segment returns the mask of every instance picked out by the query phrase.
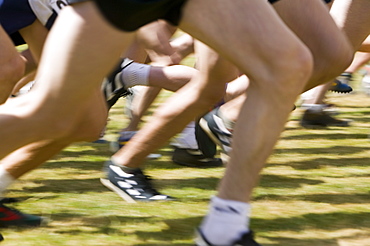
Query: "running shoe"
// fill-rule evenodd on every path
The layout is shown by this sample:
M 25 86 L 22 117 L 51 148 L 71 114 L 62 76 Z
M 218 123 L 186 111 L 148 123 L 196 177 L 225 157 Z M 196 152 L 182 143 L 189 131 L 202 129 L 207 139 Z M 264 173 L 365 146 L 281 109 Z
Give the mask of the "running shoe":
M 351 121 L 350 120 L 342 119 L 337 119 L 333 117 L 327 112 L 323 110 L 319 111 L 312 110 L 308 109 L 304 113 L 300 122 L 301 126 L 305 127 L 306 128 L 325 127 L 332 126 L 344 127 L 348 127 L 349 126 Z
M 12 226 L 25 227 L 34 227 L 42 225 L 45 220 L 43 217 L 23 213 L 13 208 L 10 208 L 2 203 L 0 203 L 0 227 L 8 227 Z
M 228 153 L 231 151 L 232 129 L 227 129 L 224 124 L 222 119 L 217 115 L 219 108 L 215 108 L 215 109 L 203 116 L 197 123 L 195 129 L 196 137 L 199 148 L 202 152 L 205 157 L 211 158 L 215 155 L 217 150 L 215 145 L 219 145 L 222 148 L 223 152 Z
M 107 161 L 104 170 L 108 177 L 101 179 L 102 184 L 116 193 L 122 198 L 126 201 L 130 203 L 134 203 L 137 201 L 168 201 L 175 200 L 174 198 L 160 193 L 152 186 L 150 177 L 144 174 L 141 169 L 135 169 L 135 171 L 131 173 L 128 173 L 122 170 L 122 168 L 117 165 L 113 164 L 112 161 Z
M 213 158 L 208 158 L 204 156 L 200 150 L 194 149 L 189 149 L 174 147 L 174 151 L 172 157 L 173 162 L 180 165 L 191 167 L 203 168 L 214 167 L 219 167 L 223 166 L 222 160 L 219 158 L 211 157 Z
M 102 87 L 103 92 L 107 102 L 108 108 L 109 109 L 117 102 L 119 98 L 126 96 L 130 94 L 130 90 L 126 89 L 125 86 L 124 82 L 121 75 L 122 70 L 134 62 L 131 60 L 127 58 L 125 58 L 114 70 L 109 76 L 104 79 Z
M 254 236 L 252 231 L 247 232 L 242 235 L 241 239 L 238 240 L 229 245 L 216 245 L 209 242 L 207 240 L 199 229 L 196 232 L 196 238 L 195 240 L 196 246 L 262 246 L 254 240 Z
M 329 89 L 331 91 L 341 93 L 348 93 L 352 91 L 353 90 L 351 86 L 349 84 L 352 80 L 352 74 L 350 73 L 342 73 L 341 75 L 336 78 Z
M 352 91 L 353 90 L 352 87 L 337 80 L 335 80 L 332 84 L 330 88 L 328 89 L 331 91 L 341 93 L 348 93 Z

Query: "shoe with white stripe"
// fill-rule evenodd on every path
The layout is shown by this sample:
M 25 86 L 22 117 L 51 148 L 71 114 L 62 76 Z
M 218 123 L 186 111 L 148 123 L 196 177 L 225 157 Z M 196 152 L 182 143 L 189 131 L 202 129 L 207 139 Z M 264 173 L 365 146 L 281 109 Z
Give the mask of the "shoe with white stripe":
M 126 89 L 125 84 L 121 77 L 122 71 L 122 70 L 134 62 L 128 58 L 124 58 L 121 62 L 114 70 L 109 76 L 104 79 L 102 87 L 102 90 L 107 102 L 108 108 L 109 109 L 117 102 L 119 98 L 124 97 L 132 93 L 129 89 Z
M 204 156 L 209 157 L 213 157 L 216 153 L 216 145 L 219 145 L 224 153 L 228 154 L 231 150 L 232 129 L 227 129 L 224 124 L 222 119 L 217 115 L 219 108 L 216 108 L 202 117 L 196 125 L 196 137 L 198 144 L 199 148 L 202 152 Z
M 107 161 L 104 170 L 107 174 L 107 178 L 102 178 L 101 180 L 102 184 L 116 193 L 127 202 L 134 203 L 137 201 L 166 201 L 175 200 L 174 198 L 160 193 L 155 189 L 154 189 L 152 185 L 149 177 L 143 173 L 141 169 L 137 168 L 133 172 L 129 173 L 123 171 L 121 167 L 111 162 L 113 161 Z

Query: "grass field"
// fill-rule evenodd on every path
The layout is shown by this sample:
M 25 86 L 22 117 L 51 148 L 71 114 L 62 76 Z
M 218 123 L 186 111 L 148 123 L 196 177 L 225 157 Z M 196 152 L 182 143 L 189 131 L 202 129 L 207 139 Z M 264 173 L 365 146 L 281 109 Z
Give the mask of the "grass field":
M 9 190 L 8 197 L 18 198 L 22 201 L 13 206 L 25 212 L 41 215 L 50 218 L 50 223 L 44 227 L 23 229 L 15 228 L 2 229 L 1 232 L 6 239 L 2 244 L 11 246 L 96 245 L 144 245 L 148 246 L 181 245 L 192 245 L 193 232 L 207 210 L 209 198 L 215 193 L 215 188 L 225 168 L 196 169 L 178 166 L 171 162 L 171 149 L 168 145 L 155 152 L 163 155 L 161 159 L 147 161 L 147 173 L 155 178 L 155 186 L 164 193 L 177 197 L 179 201 L 169 202 L 129 204 L 101 185 L 99 180 L 103 163 L 111 154 L 108 144 L 80 143 L 69 147 L 38 169 L 25 176 Z M 325 129 L 308 130 L 299 126 L 298 121 L 302 112 L 299 108 L 293 112 L 274 153 L 269 160 L 263 172 L 260 184 L 254 193 L 252 227 L 259 242 L 265 246 L 279 245 L 290 246 L 363 246 L 370 245 L 370 138 L 370 98 L 359 91 L 347 96 L 330 93 L 330 101 L 340 107 L 341 117 L 353 120 L 352 126 L 348 128 L 333 127 Z M 112 109 L 107 132 L 106 139 L 115 140 L 118 130 L 125 125 L 126 119 L 122 112 L 123 100 Z M 157 104 L 170 94 L 163 93 Z M 150 122 L 150 115 L 144 119 Z

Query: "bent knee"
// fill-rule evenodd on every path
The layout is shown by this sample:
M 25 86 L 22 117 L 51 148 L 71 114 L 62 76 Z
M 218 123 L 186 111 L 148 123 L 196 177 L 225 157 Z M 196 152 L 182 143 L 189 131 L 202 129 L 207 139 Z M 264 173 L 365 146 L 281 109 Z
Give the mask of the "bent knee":
M 86 114 L 83 118 L 73 124 L 73 126 L 69 128 L 68 134 L 64 136 L 64 138 L 68 138 L 69 141 L 77 142 L 84 141 L 94 141 L 100 138 L 103 133 L 105 127 L 107 122 L 107 118 L 105 115 L 101 117 L 90 117 L 90 115 Z
M 260 76 L 262 76 L 261 81 L 259 86 L 267 96 L 279 95 L 279 97 L 296 97 L 302 90 L 312 74 L 313 68 L 313 59 L 310 51 L 306 47 L 302 45 L 297 47 L 297 48 L 285 56 L 281 56 L 273 62 L 270 63 L 265 73 Z
M 43 118 L 41 122 L 44 122 L 44 126 L 42 128 L 47 129 L 42 132 L 45 139 L 49 139 L 52 138 L 59 141 L 68 142 L 92 141 L 97 140 L 100 136 L 106 124 L 107 117 L 104 115 L 94 117 L 88 112 L 81 112 L 80 110 L 79 114 L 72 115 L 67 117 L 65 116 L 59 117 L 55 115 L 49 115 Z M 39 121 L 40 123 L 40 116 Z
M 11 84 L 15 85 L 15 83 L 19 81 L 23 76 L 25 71 L 25 63 L 23 59 L 18 55 L 14 56 L 8 58 L 10 59 L 5 59 L 5 61 L 4 62 L 0 64 L 0 68 L 1 72 L 0 81 L 1 85 L 7 84 Z
M 341 74 L 352 62 L 354 53 L 353 50 L 350 46 L 343 45 L 340 49 L 328 49 L 328 51 L 322 54 L 319 59 L 315 59 L 315 65 L 313 74 L 311 79 L 307 85 L 307 88 L 311 88 L 321 84 L 323 84 L 333 79 L 337 76 Z

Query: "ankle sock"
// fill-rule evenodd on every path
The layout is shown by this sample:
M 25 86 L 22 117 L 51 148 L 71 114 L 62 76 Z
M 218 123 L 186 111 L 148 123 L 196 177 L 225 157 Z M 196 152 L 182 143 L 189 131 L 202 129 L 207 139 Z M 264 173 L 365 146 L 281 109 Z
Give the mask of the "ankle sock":
M 151 66 L 150 65 L 133 62 L 133 63 L 128 66 L 121 71 L 120 77 L 124 82 L 126 89 L 132 87 L 136 85 L 148 85 L 149 81 L 149 75 Z
M 15 180 L 15 178 L 11 175 L 0 165 L 0 199 L 3 198 L 3 194 L 6 190 Z
M 120 165 L 116 164 L 114 160 L 111 157 L 111 160 L 110 160 L 112 164 L 121 168 L 121 170 L 125 172 L 126 173 L 133 173 L 139 169 L 140 168 L 133 168 L 122 165 Z
M 242 202 L 222 199 L 214 196 L 211 200 L 210 206 L 208 214 L 204 219 L 200 227 L 201 231 L 205 237 L 210 243 L 218 245 L 229 245 L 235 241 L 241 238 L 243 234 L 249 231 L 249 216 L 251 208 L 250 204 Z
M 307 110 L 311 110 L 310 111 L 318 113 L 323 111 L 326 106 L 325 104 L 302 104 L 301 107 Z

